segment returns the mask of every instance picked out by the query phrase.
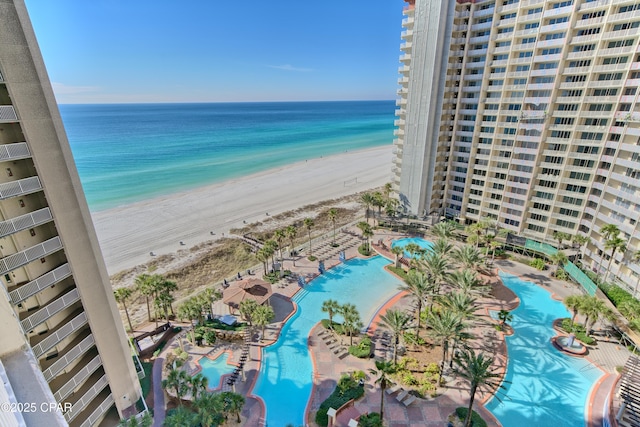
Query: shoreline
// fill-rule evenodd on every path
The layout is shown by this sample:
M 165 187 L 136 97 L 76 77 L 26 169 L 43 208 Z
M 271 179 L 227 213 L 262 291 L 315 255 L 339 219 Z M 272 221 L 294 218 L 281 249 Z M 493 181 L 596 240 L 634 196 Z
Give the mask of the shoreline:
M 201 243 L 223 237 L 233 228 L 241 227 L 247 223 L 257 222 L 274 215 L 310 204 L 341 197 L 381 186 L 389 181 L 393 144 L 385 146 L 345 152 L 337 155 L 316 158 L 185 191 L 91 213 L 109 275 L 152 261 L 151 251 L 157 256 L 186 249 Z

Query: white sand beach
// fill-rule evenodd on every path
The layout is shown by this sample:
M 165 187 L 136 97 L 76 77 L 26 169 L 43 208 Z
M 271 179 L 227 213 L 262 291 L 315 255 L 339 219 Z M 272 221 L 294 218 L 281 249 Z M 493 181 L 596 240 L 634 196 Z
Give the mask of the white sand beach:
M 268 215 L 274 215 L 320 201 L 336 198 L 381 186 L 390 181 L 393 146 L 390 145 L 366 150 L 347 152 L 334 156 L 312 159 L 245 177 L 199 188 L 194 190 L 156 198 L 120 207 L 93 213 L 93 219 L 109 274 L 113 274 L 152 260 L 151 251 L 157 256 L 174 252 L 227 234 L 231 228 L 243 226 L 243 221 L 249 223 L 264 220 Z

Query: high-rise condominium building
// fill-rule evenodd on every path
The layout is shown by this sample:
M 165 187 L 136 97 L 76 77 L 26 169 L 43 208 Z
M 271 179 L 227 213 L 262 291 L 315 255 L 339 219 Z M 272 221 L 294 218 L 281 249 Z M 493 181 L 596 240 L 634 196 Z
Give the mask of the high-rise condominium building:
M 634 254 L 640 250 L 640 90 L 640 1 L 634 0 L 481 0 L 473 2 L 410 0 L 404 13 L 397 117 L 395 175 L 396 189 L 405 212 L 415 215 L 442 215 L 468 223 L 489 217 L 510 231 L 539 241 L 552 240 L 553 231 L 589 236 L 584 262 L 593 269 L 606 269 L 611 261 L 611 272 L 627 289 L 639 295 L 640 266 Z M 601 229 L 608 224 L 618 225 L 627 250 L 617 250 L 612 261 Z
M 14 401 L 14 405 L 1 408 L 17 408 L 21 418 L 2 424 L 36 426 L 54 425 L 95 426 L 115 404 L 120 414 L 131 412 L 140 396 L 140 388 L 127 339 L 113 296 L 105 266 L 60 116 L 23 0 L 0 0 L 0 279 L 2 283 L 0 297 L 0 377 L 5 373 L 7 380 L 0 383 L 0 402 Z M 55 411 L 55 401 L 67 412 Z M 54 401 L 54 408 L 45 406 Z

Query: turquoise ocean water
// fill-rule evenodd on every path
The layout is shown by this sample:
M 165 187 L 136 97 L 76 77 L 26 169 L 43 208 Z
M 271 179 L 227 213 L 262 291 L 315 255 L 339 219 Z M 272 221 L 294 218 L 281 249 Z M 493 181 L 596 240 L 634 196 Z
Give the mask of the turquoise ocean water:
M 60 110 L 90 209 L 98 211 L 162 195 L 170 194 L 255 173 L 312 158 L 391 144 L 393 139 L 395 101 L 342 101 L 336 102 L 222 103 L 194 104 L 134 104 L 60 105 Z

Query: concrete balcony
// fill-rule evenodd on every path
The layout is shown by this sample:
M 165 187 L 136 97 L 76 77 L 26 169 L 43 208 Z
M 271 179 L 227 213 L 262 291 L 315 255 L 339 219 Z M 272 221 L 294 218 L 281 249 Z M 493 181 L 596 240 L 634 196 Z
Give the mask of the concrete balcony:
M 10 105 L 3 105 L 5 106 L 0 106 L 0 123 L 3 122 L 14 122 L 18 121 L 16 113 L 14 107 Z
M 78 427 L 91 427 L 95 425 L 114 404 L 115 402 L 112 394 L 108 394 L 108 396 L 103 400 L 101 402 L 97 408 L 93 410 L 87 419 L 81 424 L 80 423 Z M 76 426 L 72 424 L 71 427 L 76 427 Z
M 57 236 L 25 250 L 6 257 L 0 260 L 0 274 L 5 274 L 15 269 L 23 266 L 33 261 L 44 257 L 61 249 L 62 249 L 62 244 L 60 238 Z
M 0 145 L 0 161 L 12 161 L 31 157 L 31 154 L 26 143 L 27 142 L 20 142 L 18 143 L 6 144 Z
M 6 183 L 0 184 L 0 200 L 4 200 L 13 197 L 20 196 L 33 193 L 42 190 L 42 186 L 38 177 L 35 176 L 27 178 Z
M 74 303 L 80 300 L 80 296 L 76 287 L 61 297 L 58 298 L 48 303 L 42 308 L 21 321 L 24 330 L 27 331 L 33 330 L 37 326 L 51 318 L 51 317 L 67 308 L 71 307 Z
M 85 311 L 81 311 L 75 313 L 68 317 L 66 322 L 62 322 L 60 327 L 49 332 L 41 337 L 36 337 L 39 339 L 36 344 L 32 346 L 34 355 L 38 358 L 45 354 L 49 350 L 73 333 L 82 328 L 87 322 L 87 317 Z
M 49 287 L 63 280 L 71 275 L 71 271 L 68 264 L 64 264 L 34 280 L 23 285 L 9 293 L 10 299 L 12 304 L 17 304 L 34 295 L 40 291 Z
M 100 393 L 103 390 L 109 385 L 106 374 L 101 376 L 94 381 L 94 377 L 100 375 L 100 373 L 95 373 L 97 374 L 91 377 L 83 387 L 73 394 L 82 396 L 77 401 L 68 403 L 72 403 L 71 409 L 64 414 L 66 420 L 71 421 L 81 413 Z
M 8 220 L 0 222 L 0 238 L 10 235 L 23 230 L 29 229 L 48 222 L 52 220 L 52 215 L 48 207 Z
M 61 402 L 76 389 L 83 384 L 90 375 L 102 366 L 101 358 L 99 354 L 94 355 L 90 358 L 93 352 L 89 352 L 83 359 L 69 374 L 64 376 L 66 381 L 54 394 L 56 401 Z M 52 381 L 51 386 L 52 391 L 56 389 L 56 385 Z M 60 382 L 63 378 L 58 377 L 55 382 Z
M 45 368 L 45 362 L 41 362 L 41 366 L 44 368 L 43 373 L 45 379 L 49 382 L 57 375 L 61 372 L 70 364 L 94 347 L 96 341 L 88 328 L 85 332 L 72 341 L 67 347 L 71 348 L 62 354 L 59 354 L 54 363 L 49 366 L 50 367 Z

